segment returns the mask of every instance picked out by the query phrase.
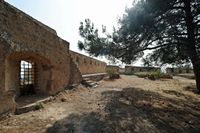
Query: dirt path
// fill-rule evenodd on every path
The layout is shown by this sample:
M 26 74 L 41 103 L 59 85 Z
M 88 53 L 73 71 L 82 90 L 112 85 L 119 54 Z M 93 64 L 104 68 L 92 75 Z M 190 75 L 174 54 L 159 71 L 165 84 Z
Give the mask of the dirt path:
M 187 132 L 200 132 L 200 96 L 194 93 L 194 89 L 190 86 L 194 86 L 194 81 L 178 77 L 172 80 L 164 80 L 152 81 L 145 79 L 138 78 L 134 76 L 121 76 L 122 78 L 114 81 L 101 81 L 99 87 L 89 89 L 82 87 L 77 88 L 77 89 L 60 94 L 55 101 L 44 105 L 44 109 L 19 115 L 13 116 L 6 120 L 0 122 L 0 132 L 5 133 L 38 133 L 42 132 L 55 133 L 74 133 L 72 132 L 81 133 L 99 133 L 106 132 L 104 133 L 139 132 Z M 62 102 L 61 99 L 63 100 L 66 102 Z

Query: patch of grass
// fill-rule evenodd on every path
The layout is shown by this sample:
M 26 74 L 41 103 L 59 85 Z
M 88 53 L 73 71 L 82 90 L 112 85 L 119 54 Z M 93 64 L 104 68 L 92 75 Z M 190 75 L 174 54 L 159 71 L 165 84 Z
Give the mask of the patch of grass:
M 131 76 L 136 74 L 132 72 L 128 73 L 125 73 L 125 75 Z
M 39 110 L 45 107 L 40 103 L 37 103 L 35 106 L 35 110 Z
M 141 78 L 147 78 L 149 74 L 148 72 L 138 72 L 133 74 Z

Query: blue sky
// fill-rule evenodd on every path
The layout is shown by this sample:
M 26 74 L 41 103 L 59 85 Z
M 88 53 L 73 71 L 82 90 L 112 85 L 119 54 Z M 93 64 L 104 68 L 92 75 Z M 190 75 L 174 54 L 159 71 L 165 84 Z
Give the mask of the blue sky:
M 117 21 L 119 17 L 121 17 L 124 12 L 126 7 L 130 7 L 132 4 L 132 0 L 5 0 L 9 3 L 33 17 L 52 28 L 56 30 L 58 35 L 59 36 L 70 43 L 70 49 L 77 52 L 85 54 L 85 52 L 81 51 L 78 50 L 77 45 L 78 40 L 81 39 L 78 33 L 78 31 L 79 25 L 82 20 L 83 22 L 85 18 L 90 18 L 94 23 L 96 27 L 101 28 L 102 23 L 103 24 L 107 26 L 108 30 L 112 31 L 112 27 L 117 25 Z M 100 59 L 104 61 L 106 60 L 104 59 Z

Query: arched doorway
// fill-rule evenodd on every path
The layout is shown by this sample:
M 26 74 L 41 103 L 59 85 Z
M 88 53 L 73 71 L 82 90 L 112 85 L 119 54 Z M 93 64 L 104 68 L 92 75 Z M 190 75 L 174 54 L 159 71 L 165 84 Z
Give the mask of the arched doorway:
M 17 52 L 10 54 L 6 59 L 5 64 L 6 68 L 5 83 L 5 89 L 8 90 L 14 90 L 16 91 L 16 95 L 17 97 L 25 95 L 36 94 L 48 94 L 49 89 L 51 88 L 52 74 L 52 67 L 50 61 L 44 57 L 36 53 L 30 52 Z

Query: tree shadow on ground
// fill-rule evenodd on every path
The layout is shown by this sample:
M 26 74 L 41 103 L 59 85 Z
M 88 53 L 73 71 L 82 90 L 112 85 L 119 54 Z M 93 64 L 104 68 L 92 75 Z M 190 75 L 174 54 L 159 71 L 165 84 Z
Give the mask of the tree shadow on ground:
M 84 114 L 73 114 L 66 118 L 56 122 L 53 126 L 47 129 L 47 133 L 71 133 L 75 132 L 86 133 L 121 133 L 144 132 L 148 133 L 155 132 L 163 132 L 178 133 L 180 132 L 191 133 L 189 132 L 196 133 L 200 131 L 200 104 L 195 98 L 185 99 L 176 98 L 174 99 L 163 96 L 161 94 L 136 88 L 126 88 L 121 91 L 107 91 L 102 93 L 103 96 L 109 100 L 105 108 L 106 115 L 103 117 L 101 113 L 95 112 L 88 113 Z M 180 94 L 181 97 L 185 94 Z
M 198 94 L 198 90 L 197 90 L 195 85 L 192 85 L 184 87 L 184 91 L 193 92 L 194 94 Z

